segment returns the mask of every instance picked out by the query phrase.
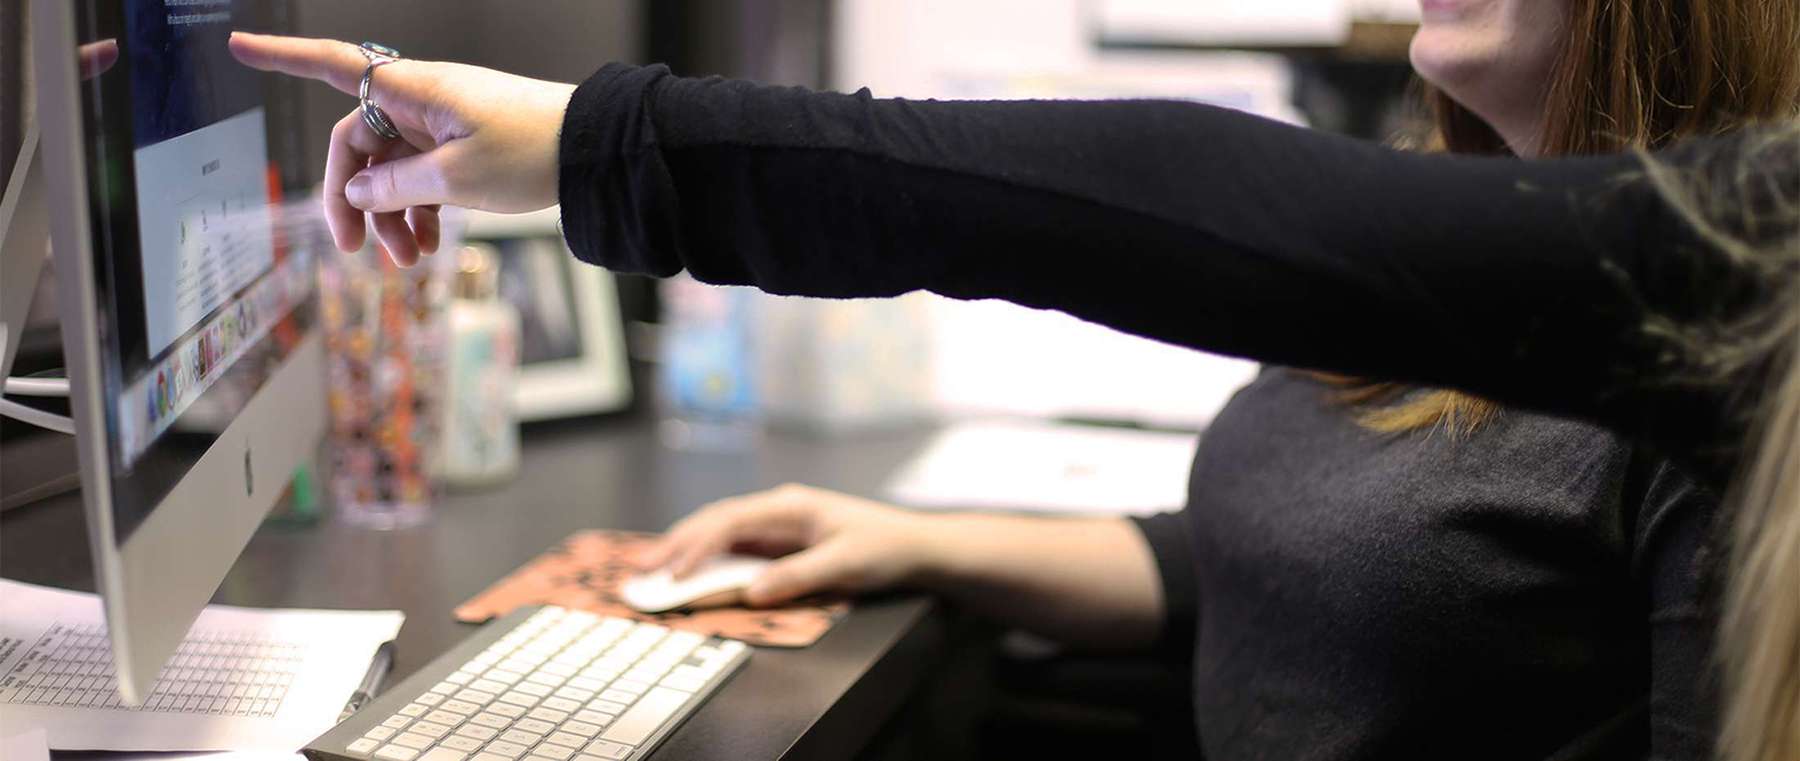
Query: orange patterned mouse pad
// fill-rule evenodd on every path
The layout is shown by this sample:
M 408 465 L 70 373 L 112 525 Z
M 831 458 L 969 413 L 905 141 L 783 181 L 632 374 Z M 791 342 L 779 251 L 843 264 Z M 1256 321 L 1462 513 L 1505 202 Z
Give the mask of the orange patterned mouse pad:
M 642 614 L 626 606 L 616 593 L 619 585 L 639 571 L 631 558 L 655 538 L 655 534 L 597 531 L 579 531 L 458 607 L 453 614 L 460 622 L 481 623 L 526 605 L 549 604 L 605 615 L 656 623 L 677 629 L 741 640 L 759 646 L 799 648 L 812 645 L 846 614 L 850 606 L 843 602 L 797 604 L 789 607 L 765 609 L 729 608 L 657 614 Z

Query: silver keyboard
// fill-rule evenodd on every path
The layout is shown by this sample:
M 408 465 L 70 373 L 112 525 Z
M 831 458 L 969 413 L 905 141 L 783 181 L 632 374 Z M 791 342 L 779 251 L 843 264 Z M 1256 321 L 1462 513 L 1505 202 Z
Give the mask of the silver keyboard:
M 413 690 L 404 706 L 386 695 L 345 723 L 373 725 L 351 738 L 336 730 L 308 747 L 308 753 L 385 761 L 609 761 L 641 758 L 748 658 L 744 643 L 547 606 L 464 662 L 427 689 L 418 689 L 414 679 L 401 686 Z M 325 741 L 340 747 L 319 747 Z

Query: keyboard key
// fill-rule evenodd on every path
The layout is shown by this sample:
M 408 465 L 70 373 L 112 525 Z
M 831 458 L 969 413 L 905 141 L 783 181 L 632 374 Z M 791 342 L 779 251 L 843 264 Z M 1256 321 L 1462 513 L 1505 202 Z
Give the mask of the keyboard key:
M 532 718 L 524 718 L 519 720 L 514 724 L 514 728 L 522 731 L 539 735 L 547 734 L 557 728 L 555 723 Z
M 453 713 L 443 710 L 436 710 L 429 713 L 423 717 L 424 721 L 451 726 L 453 727 L 466 719 L 466 715 Z
M 590 738 L 599 733 L 601 727 L 593 724 L 577 720 L 570 720 L 562 724 L 560 728 L 564 732 L 576 734 L 586 738 Z
M 573 761 L 607 761 L 599 756 L 583 753 L 578 755 L 577 755 Z
M 578 645 L 569 648 L 553 657 L 549 662 L 560 667 L 568 667 L 571 671 L 577 671 L 585 666 L 597 655 L 597 651 L 591 651 Z
M 582 705 L 580 702 L 560 697 L 548 697 L 540 705 L 554 710 L 567 712 L 579 709 Z
M 458 685 L 448 681 L 442 681 L 432 687 L 429 691 L 444 694 L 448 694 L 453 693 L 460 689 Z
M 560 723 L 568 718 L 568 713 L 563 711 L 541 706 L 534 709 L 527 714 L 530 718 L 544 721 L 554 724 Z
M 400 713 L 392 716 L 382 722 L 382 726 L 397 729 L 403 728 L 413 719 L 409 716 Z
M 589 668 L 597 670 L 603 669 L 617 672 L 621 672 L 630 668 L 635 664 L 636 660 L 635 656 L 620 654 L 610 654 L 594 662 Z
M 515 743 L 528 747 L 532 746 L 538 743 L 542 738 L 541 734 L 535 734 L 517 729 L 511 729 L 501 734 L 500 739 L 508 742 Z
M 632 669 L 624 674 L 624 679 L 648 684 L 656 682 L 667 672 L 667 668 L 655 668 L 641 665 Z M 613 686 L 617 687 L 617 680 Z
M 485 679 L 509 685 L 515 683 L 524 677 L 523 675 L 515 672 L 500 668 L 495 668 L 488 671 L 483 675 Z
M 353 756 L 366 758 L 380 743 L 378 740 L 365 737 L 351 743 L 346 749 L 346 753 Z
M 495 694 L 472 689 L 465 689 L 455 694 L 455 699 L 463 701 L 483 705 L 493 701 L 495 698 Z
M 636 700 L 636 694 L 615 689 L 609 689 L 600 693 L 599 699 L 610 702 L 615 703 L 629 704 Z
M 634 638 L 643 637 L 653 641 L 657 640 L 670 633 L 670 629 L 666 627 L 654 624 L 646 623 L 638 623 L 631 631 L 628 636 Z
M 429 709 L 426 705 L 416 703 L 410 703 L 398 711 L 398 715 L 416 718 L 425 714 Z
M 609 723 L 615 718 L 615 714 L 604 713 L 599 711 L 588 709 L 584 709 L 573 713 L 573 720 L 604 726 Z
M 570 686 L 564 686 L 554 692 L 554 695 L 580 702 L 584 702 L 593 698 L 595 694 L 595 691 L 581 689 Z
M 684 653 L 691 650 L 705 642 L 706 636 L 692 632 L 679 631 L 671 634 L 664 643 L 663 647 L 677 650 Z
M 442 703 L 439 707 L 442 710 L 466 716 L 471 715 L 481 710 L 479 705 L 460 700 L 450 699 Z
M 587 708 L 591 710 L 609 714 L 618 714 L 623 712 L 626 708 L 628 704 L 602 699 L 598 699 L 587 704 Z
M 470 723 L 457 728 L 456 734 L 482 741 L 491 740 L 498 734 L 501 728 Z
M 525 714 L 528 709 L 519 705 L 507 702 L 496 702 L 486 707 L 486 711 L 506 717 L 511 718 L 516 718 Z
M 466 685 L 476 678 L 474 675 L 460 670 L 448 676 L 443 680 L 459 685 Z
M 588 742 L 588 739 L 582 736 L 563 731 L 557 731 L 552 733 L 546 738 L 545 742 L 564 746 L 574 749 L 579 748 L 583 745 Z
M 468 687 L 474 689 L 497 694 L 506 690 L 506 684 L 497 681 L 485 679 L 477 679 L 469 683 Z
M 432 744 L 432 739 L 424 735 L 406 732 L 394 737 L 392 743 L 395 745 L 417 749 L 422 749 L 428 747 Z
M 650 688 L 650 684 L 629 679 L 621 679 L 612 683 L 611 688 L 613 690 L 628 692 L 634 695 L 640 695 Z
M 414 699 L 417 702 L 429 706 L 434 706 L 447 698 L 443 693 L 429 692 L 429 691 Z
M 484 751 L 473 756 L 469 761 L 511 761 L 512 757 Z
M 449 732 L 452 727 L 428 721 L 418 721 L 406 729 L 410 733 L 415 733 L 430 738 L 435 739 L 441 737 Z
M 538 697 L 534 695 L 518 691 L 514 690 L 501 695 L 499 701 L 513 704 L 528 708 L 536 704 Z
M 471 718 L 468 726 L 477 725 L 498 730 L 504 729 L 511 725 L 511 719 L 492 712 L 483 712 Z
M 508 759 L 514 759 L 522 755 L 529 749 L 530 745 L 504 740 L 495 740 L 488 743 L 484 748 L 486 752 L 502 756 Z
M 603 739 L 633 745 L 640 745 L 649 737 L 687 701 L 692 694 L 659 686 L 648 691 L 641 699 L 615 721 L 602 735 Z
M 456 750 L 440 746 L 432 748 L 418 757 L 418 761 L 461 761 L 468 756 L 466 752 Z
M 548 696 L 552 691 L 551 687 L 537 682 L 529 681 L 525 681 L 515 686 L 514 691 L 520 692 L 539 697 Z
M 575 749 L 548 743 L 536 747 L 527 759 L 547 759 L 551 761 L 565 761 L 575 755 Z
M 376 751 L 374 757 L 388 761 L 410 761 L 417 756 L 418 750 L 397 745 L 389 744 Z
M 579 689 L 594 691 L 596 692 L 605 687 L 606 682 L 584 676 L 573 677 L 568 681 L 567 686 Z
M 384 741 L 390 738 L 395 734 L 397 730 L 384 726 L 378 726 L 365 733 L 364 738 L 370 739 L 376 741 Z
M 586 752 L 606 759 L 623 759 L 630 753 L 632 746 L 606 740 L 597 740 L 586 748 Z
M 542 670 L 532 672 L 523 682 L 518 683 L 515 687 L 533 683 L 554 689 L 566 681 L 567 677 Z
M 472 752 L 480 749 L 482 745 L 482 740 L 473 737 L 460 735 L 451 735 L 439 740 L 439 746 L 466 752 Z

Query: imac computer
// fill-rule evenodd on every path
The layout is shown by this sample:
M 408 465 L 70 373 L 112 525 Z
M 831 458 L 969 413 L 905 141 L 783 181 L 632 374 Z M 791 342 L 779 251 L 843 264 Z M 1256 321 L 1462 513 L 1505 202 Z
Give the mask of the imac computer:
M 267 30 L 271 5 L 243 0 L 33 0 L 31 11 L 43 197 L 32 202 L 48 211 L 69 394 L 97 587 L 103 598 L 121 698 L 133 706 L 140 701 L 298 467 L 310 460 L 325 429 L 322 340 L 317 330 L 314 268 L 321 247 L 305 223 L 282 218 L 283 145 L 294 145 L 292 121 L 272 108 L 269 79 L 234 62 L 226 47 L 232 29 Z

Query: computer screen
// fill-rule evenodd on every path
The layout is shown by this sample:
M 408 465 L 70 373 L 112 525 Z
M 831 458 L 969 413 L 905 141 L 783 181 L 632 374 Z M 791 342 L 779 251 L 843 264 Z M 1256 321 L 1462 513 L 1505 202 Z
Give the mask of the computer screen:
M 226 46 L 232 29 L 266 30 L 282 11 L 278 4 L 230 0 L 113 0 L 80 2 L 76 20 L 84 61 L 83 99 L 94 266 L 115 539 L 123 544 L 264 383 L 312 325 L 313 260 L 318 242 L 284 205 L 282 161 L 291 161 L 279 124 L 289 119 L 269 93 L 270 79 L 235 62 Z

